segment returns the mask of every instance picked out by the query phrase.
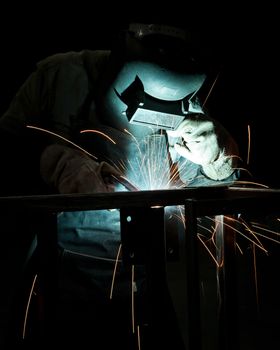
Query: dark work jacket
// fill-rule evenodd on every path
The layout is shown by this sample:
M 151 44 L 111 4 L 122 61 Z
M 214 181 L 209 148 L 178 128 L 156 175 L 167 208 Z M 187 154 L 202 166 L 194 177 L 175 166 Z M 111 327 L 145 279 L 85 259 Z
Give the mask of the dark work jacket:
M 95 155 L 98 161 L 106 161 L 124 171 L 126 177 L 140 189 L 170 188 L 169 177 L 170 158 L 168 154 L 167 139 L 163 133 L 148 134 L 142 139 L 135 140 L 133 136 L 107 125 L 103 125 L 99 115 L 97 118 L 95 100 L 100 83 L 109 61 L 110 51 L 91 51 L 85 50 L 80 52 L 72 52 L 53 55 L 38 63 L 37 70 L 33 72 L 20 89 L 12 101 L 10 107 L 0 120 L 1 142 L 11 144 L 10 149 L 5 153 L 6 159 L 5 173 L 10 182 L 8 193 L 33 194 L 52 192 L 55 188 L 50 189 L 41 179 L 40 158 L 43 151 L 51 143 L 63 143 L 72 147 L 60 137 L 64 137 L 82 146 Z M 77 254 L 83 254 L 103 259 L 115 260 L 120 243 L 119 211 L 100 210 L 94 213 L 86 212 L 62 213 L 58 215 L 59 232 L 59 242 L 62 248 Z M 235 176 L 225 181 L 216 181 L 206 178 L 201 171 L 200 166 L 180 157 L 178 161 L 180 176 L 184 186 L 208 186 L 231 182 Z M 113 144 L 109 139 L 93 133 L 80 134 L 80 130 L 94 128 L 105 133 L 117 142 Z M 127 191 L 123 186 L 118 185 L 115 191 Z M 45 132 L 34 127 L 43 128 L 56 134 L 55 135 Z

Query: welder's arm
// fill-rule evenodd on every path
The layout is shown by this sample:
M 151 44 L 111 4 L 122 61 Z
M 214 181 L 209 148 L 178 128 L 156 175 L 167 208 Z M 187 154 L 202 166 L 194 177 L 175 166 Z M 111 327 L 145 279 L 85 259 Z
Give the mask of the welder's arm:
M 169 138 L 177 138 L 177 142 L 172 146 L 179 155 L 188 159 L 194 163 L 201 165 L 205 175 L 211 179 L 216 180 L 223 180 L 231 176 L 237 167 L 238 159 L 238 149 L 237 145 L 230 134 L 228 132 L 221 124 L 204 114 L 199 113 L 188 117 L 180 124 L 176 130 L 171 131 L 167 131 Z
M 45 149 L 41 156 L 40 165 L 41 176 L 47 184 L 55 189 L 61 194 L 78 193 L 88 193 L 109 192 L 113 192 L 113 185 L 110 181 L 111 174 L 118 176 L 120 175 L 118 171 L 106 162 L 98 162 L 91 158 L 81 151 L 62 145 L 56 144 L 52 144 Z

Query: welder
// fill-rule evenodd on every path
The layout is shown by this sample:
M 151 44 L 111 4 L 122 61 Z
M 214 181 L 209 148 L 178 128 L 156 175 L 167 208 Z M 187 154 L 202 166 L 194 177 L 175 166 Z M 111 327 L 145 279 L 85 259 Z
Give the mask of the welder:
M 211 64 L 195 45 L 190 34 L 180 27 L 157 24 L 131 23 L 127 29 L 121 31 L 112 50 L 87 50 L 55 54 L 39 62 L 36 69 L 21 86 L 0 122 L 1 144 L 9 145 L 9 156 L 5 155 L 2 176 L 11 186 L 1 188 L 2 195 L 26 194 L 73 193 L 105 193 L 114 191 L 166 189 L 181 187 L 228 185 L 238 179 L 238 147 L 228 131 L 217 121 L 210 116 L 205 106 L 202 92 L 210 86 L 214 75 Z M 120 244 L 120 234 L 119 211 L 99 210 L 95 211 L 63 212 L 58 214 L 58 239 L 61 262 L 61 296 L 58 337 L 67 342 L 102 343 L 104 350 L 117 343 L 122 349 L 131 348 L 131 341 L 136 343 L 127 322 L 127 316 L 130 299 L 129 278 L 125 268 L 118 270 L 113 305 L 108 298 L 112 273 Z M 140 299 L 145 287 L 145 277 L 139 269 L 134 292 Z M 177 172 L 170 182 L 170 174 L 166 169 L 172 169 L 175 164 Z M 169 339 L 171 345 L 175 342 L 175 332 Z

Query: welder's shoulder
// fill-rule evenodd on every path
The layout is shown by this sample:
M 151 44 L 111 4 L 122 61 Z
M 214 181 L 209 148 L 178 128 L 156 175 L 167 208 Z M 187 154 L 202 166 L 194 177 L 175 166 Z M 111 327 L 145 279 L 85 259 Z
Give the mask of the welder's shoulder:
M 80 51 L 73 51 L 62 53 L 57 53 L 49 56 L 42 60 L 37 63 L 37 69 L 42 70 L 56 69 L 59 67 L 65 67 L 67 66 L 76 67 L 77 69 L 82 68 L 89 62 L 94 66 L 100 64 L 100 62 L 106 61 L 108 56 L 109 52 L 104 50 L 84 50 Z

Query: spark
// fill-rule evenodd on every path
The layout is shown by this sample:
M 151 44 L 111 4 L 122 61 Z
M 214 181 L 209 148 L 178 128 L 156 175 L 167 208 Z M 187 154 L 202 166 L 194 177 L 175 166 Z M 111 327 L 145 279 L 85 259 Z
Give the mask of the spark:
M 116 143 L 113 139 L 103 132 L 100 131 L 95 129 L 84 129 L 86 130 L 81 130 L 80 133 L 87 133 L 91 132 L 92 133 L 96 133 L 101 135 L 105 137 L 111 142 L 114 144 L 116 144 Z
M 211 86 L 210 87 L 209 91 L 202 105 L 202 108 L 204 108 L 205 104 L 206 104 L 208 99 L 210 96 L 213 90 L 214 86 L 215 86 L 220 74 L 220 71 L 219 71 L 216 76 Z
M 139 143 L 135 136 L 130 132 L 126 129 L 124 129 L 124 132 L 130 135 L 138 146 L 139 146 Z M 140 152 L 140 147 L 139 150 Z
M 129 132 L 125 128 L 125 132 L 129 134 L 132 138 L 133 142 L 131 146 L 132 148 L 126 159 L 119 160 L 117 164 L 115 161 L 115 166 L 125 174 L 126 178 L 140 190 L 168 189 L 173 188 L 179 188 L 175 184 L 179 177 L 179 171 L 174 165 L 170 164 L 170 160 L 168 156 L 168 146 L 166 142 L 166 136 L 163 134 L 149 135 L 143 138 L 140 142 Z M 134 146 L 134 152 L 133 149 L 133 144 Z
M 251 181 L 241 181 L 238 180 L 234 183 L 238 184 L 247 185 L 254 185 L 265 188 L 269 188 L 270 187 L 264 184 Z
M 258 307 L 258 313 L 260 313 L 259 306 L 259 296 L 258 289 L 259 291 L 258 284 L 257 266 L 256 252 L 256 248 L 257 247 L 253 246 L 253 259 L 254 275 L 255 289 L 256 303 Z
M 117 265 L 119 262 L 120 261 L 119 258 L 121 252 L 122 246 L 122 244 L 120 244 L 118 250 L 115 262 L 113 273 L 111 286 L 110 291 L 110 299 L 112 299 L 114 285 L 116 273 Z
M 39 130 L 57 137 L 72 145 L 77 148 L 91 157 L 95 159 L 97 159 L 97 157 L 93 155 L 75 143 L 64 137 L 56 133 L 43 128 L 38 127 L 29 125 L 25 126 L 28 128 Z
M 245 221 L 244 221 L 242 217 L 239 217 L 239 223 L 240 223 L 245 227 L 245 231 L 251 232 L 249 233 L 252 234 L 259 244 L 262 245 L 261 241 L 258 238 L 255 232 L 250 228 L 249 224 Z
M 214 255 L 211 251 L 207 246 L 206 244 L 201 237 L 201 236 L 198 232 L 197 236 L 199 240 L 202 244 L 206 250 L 209 254 L 210 256 L 213 260 L 217 267 L 219 267 L 219 264 L 217 260 L 214 256 Z
M 135 136 L 125 129 L 124 131 L 132 137 L 136 150 L 135 154 L 130 154 L 130 159 L 118 159 L 115 164 L 116 168 L 122 169 L 125 175 L 123 179 L 135 184 L 135 188 L 130 190 L 140 189 L 145 190 L 180 188 L 177 181 L 180 177 L 178 168 L 173 164 L 171 164 L 168 155 L 168 146 L 164 134 L 150 135 L 139 142 Z M 257 287 L 256 250 L 258 248 L 267 253 L 267 251 L 261 241 L 260 237 L 280 244 L 276 239 L 270 237 L 268 234 L 273 234 L 279 237 L 279 233 L 260 226 L 256 224 L 247 223 L 239 217 L 237 220 L 231 218 L 227 221 L 232 221 L 233 225 L 208 217 L 204 217 L 210 222 L 215 222 L 215 226 L 210 228 L 201 224 L 198 221 L 198 229 L 204 230 L 205 235 L 197 231 L 197 238 L 218 268 L 222 266 L 223 262 L 216 259 L 218 249 L 215 240 L 218 225 L 225 225 L 231 229 L 232 233 L 236 233 L 247 240 L 253 246 L 255 282 Z M 135 285 L 134 265 L 131 265 L 131 306 L 132 330 L 135 334 L 135 308 L 134 291 Z M 83 152 L 96 159 L 96 157 L 84 149 L 73 142 L 51 131 L 33 126 L 29 125 L 27 127 L 48 133 L 57 137 L 71 144 Z M 118 262 L 121 251 L 121 243 L 117 253 L 114 267 L 110 292 L 110 299 L 112 299 Z M 103 132 L 97 130 L 85 129 L 81 133 L 91 132 L 99 134 L 115 145 L 115 141 Z M 236 181 L 235 184 L 250 185 L 267 188 L 270 187 L 263 184 L 251 181 Z M 37 276 L 35 276 L 31 290 L 26 310 L 23 334 L 24 338 L 27 316 L 31 297 Z M 177 206 L 180 213 L 175 215 L 185 227 L 185 216 L 183 213 L 184 206 Z M 247 164 L 249 164 L 249 159 L 251 139 L 250 127 L 248 125 L 248 145 Z M 140 350 L 140 329 L 137 325 L 138 345 Z M 243 252 L 236 241 L 235 243 L 241 253 Z M 237 169 L 248 172 L 248 170 L 243 168 Z M 256 289 L 256 297 L 258 301 L 258 293 Z M 240 225 L 243 230 L 236 227 Z M 183 184 L 184 188 L 187 185 Z
M 179 178 L 179 173 L 178 169 L 172 169 L 167 161 L 160 158 L 157 153 L 166 152 L 162 143 L 158 142 L 157 136 L 152 136 L 146 144 L 140 143 L 134 138 L 136 146 L 138 150 L 138 159 L 134 163 L 128 159 L 126 164 L 124 160 L 118 160 L 119 166 L 124 170 L 126 175 L 125 179 L 133 180 L 143 176 L 143 182 L 137 182 L 137 188 L 140 184 L 141 191 L 146 188 L 151 189 L 170 189 L 175 180 Z M 241 224 L 247 234 L 232 225 L 222 224 L 230 227 L 233 233 L 237 233 L 245 238 L 252 244 L 253 250 L 253 257 L 254 281 L 255 298 L 259 306 L 259 299 L 257 265 L 256 249 L 258 248 L 267 253 L 267 252 L 259 238 L 262 237 L 273 240 L 263 235 L 259 232 L 255 232 L 253 229 L 261 230 L 261 227 L 253 226 L 250 229 L 250 224 L 242 223 L 238 220 L 233 224 Z M 202 225 L 198 224 L 198 228 L 203 229 L 210 234 L 210 238 L 200 234 L 200 232 L 197 232 L 197 239 L 209 255 L 217 268 L 223 267 L 223 256 L 221 256 L 219 261 L 216 259 L 218 248 L 215 243 L 215 238 L 217 226 L 210 229 Z M 131 276 L 131 311 L 132 333 L 135 334 L 135 324 L 137 321 L 137 312 L 135 320 L 135 316 L 134 271 L 134 265 L 132 265 Z M 111 287 L 110 298 L 112 298 L 113 292 L 113 287 L 115 283 L 115 277 L 118 259 L 121 247 L 120 248 L 116 260 Z M 238 184 L 255 185 L 260 187 L 269 188 L 269 186 L 251 181 L 237 181 Z M 140 328 L 137 324 L 137 331 L 138 349 L 141 349 L 140 338 Z M 181 216 L 178 216 L 185 225 L 183 213 Z M 242 255 L 242 251 L 237 242 L 235 243 Z M 147 148 L 147 152 L 143 151 L 142 147 Z M 249 163 L 249 155 L 246 162 Z M 239 168 L 241 170 L 247 171 L 248 170 Z M 267 233 L 272 232 L 266 229 Z M 217 284 L 221 283 L 218 279 Z M 111 142 L 109 138 L 106 138 Z
M 23 326 L 22 339 L 25 339 L 26 330 L 27 320 L 28 317 L 30 304 L 33 293 L 33 292 L 37 278 L 37 273 L 34 277 L 31 287 L 30 291 L 26 308 L 25 313 L 24 322 Z
M 252 174 L 248 169 L 240 167 L 236 167 L 232 169 L 242 171 L 246 173 L 252 177 L 254 176 Z
M 123 176 L 122 178 L 125 182 L 133 184 L 129 190 L 162 189 L 168 189 L 172 187 L 175 180 L 179 178 L 179 172 L 168 163 L 167 146 L 165 142 L 165 135 L 151 135 L 140 143 L 130 132 L 125 129 L 125 132 L 129 134 L 133 139 L 138 151 L 137 158 L 134 162 L 130 159 L 117 160 L 119 163 L 114 165 L 119 169 L 122 168 L 124 172 L 130 173 L 130 176 Z M 52 131 L 32 125 L 28 125 L 25 127 L 47 133 L 61 139 L 77 148 L 94 159 L 98 159 L 98 158 L 80 146 L 68 139 Z M 82 133 L 91 132 L 100 134 L 101 135 L 114 144 L 117 144 L 110 136 L 98 130 L 92 129 L 86 129 L 79 132 Z M 130 177 L 138 180 L 133 182 L 129 177 Z
M 271 233 L 278 236 L 278 238 L 280 237 L 280 233 L 267 229 L 257 225 L 252 225 L 253 227 L 263 230 L 263 231 Z M 274 242 L 275 243 L 280 244 L 280 242 L 277 240 L 267 236 L 267 235 L 262 234 L 258 232 L 255 232 L 255 234 L 260 236 L 261 237 L 266 238 L 266 239 Z
M 248 142 L 247 157 L 247 165 L 249 164 L 250 154 L 251 137 L 250 125 L 249 124 L 247 128 L 248 132 Z
M 253 264 L 255 292 L 256 303 L 259 313 L 259 296 L 258 285 L 257 262 L 256 249 L 259 248 L 266 254 L 268 253 L 259 237 L 275 242 L 279 244 L 280 242 L 273 238 L 274 235 L 279 239 L 280 233 L 265 227 L 260 226 L 260 224 L 252 222 L 253 221 L 248 222 L 244 221 L 239 215 L 237 220 L 231 217 L 227 217 L 227 220 L 233 222 L 235 226 L 228 224 L 223 222 L 222 224 L 228 226 L 231 230 L 231 231 L 239 234 L 244 237 L 249 241 L 252 246 L 253 258 Z M 215 230 L 214 228 L 210 229 L 198 224 L 198 227 L 202 229 L 211 234 L 211 238 L 205 241 L 205 237 L 197 231 L 197 238 L 211 258 L 214 262 L 217 267 L 221 267 L 223 262 L 223 261 L 218 262 L 215 258 L 215 252 L 213 253 L 209 246 L 208 248 L 207 242 L 211 242 L 214 243 Z M 244 234 L 239 230 L 235 229 L 237 225 L 241 225 L 250 236 Z M 240 253 L 243 254 L 237 240 L 234 243 Z M 265 234 L 255 231 L 257 230 L 262 230 Z M 217 248 L 215 244 L 214 244 L 216 253 L 217 257 Z M 212 218 L 206 217 L 206 219 L 213 220 Z M 279 220 L 277 217 L 276 219 L 277 223 Z M 237 238 L 238 241 L 238 235 Z
M 135 322 L 134 305 L 134 289 L 135 285 L 134 278 L 134 265 L 132 265 L 131 276 L 131 309 L 132 325 L 132 329 L 133 335 L 135 332 Z
M 232 225 L 225 223 L 225 222 L 223 223 L 217 219 L 216 219 L 219 223 L 224 225 L 225 226 L 229 227 L 232 231 L 239 234 L 246 239 L 262 250 L 267 253 L 267 251 L 259 241 L 256 236 L 252 230 L 250 230 L 251 235 L 252 234 L 256 241 L 246 235 L 240 230 L 236 228 Z M 235 223 L 239 223 L 241 222 L 230 217 L 226 216 L 229 221 L 234 221 Z M 210 217 L 207 218 L 210 218 L 208 219 L 213 221 L 214 219 Z M 240 223 L 244 225 L 242 222 Z
M 197 238 L 210 257 L 214 262 L 217 267 L 219 267 L 219 264 L 216 259 L 217 253 L 219 248 L 217 246 L 215 240 L 217 228 L 217 224 L 221 224 L 225 225 L 230 228 L 232 232 L 237 234 L 237 238 L 235 242 L 235 245 L 241 255 L 243 252 L 240 246 L 238 241 L 238 237 L 244 237 L 246 241 L 253 245 L 254 249 L 257 248 L 264 252 L 266 254 L 268 254 L 268 250 L 265 248 L 263 240 L 264 239 L 280 244 L 280 241 L 277 239 L 280 237 L 280 233 L 260 226 L 260 224 L 249 221 L 247 222 L 239 215 L 237 219 L 236 219 L 231 216 L 225 216 L 227 219 L 227 223 L 220 222 L 215 218 L 205 216 L 197 219 Z M 186 228 L 185 222 L 187 219 L 184 214 L 184 206 L 177 206 L 178 210 L 178 213 L 171 215 L 177 219 Z M 202 219 L 207 220 L 209 222 L 214 222 L 216 226 L 207 226 L 207 222 L 202 225 Z M 277 222 L 279 221 L 279 218 L 276 218 Z M 273 239 L 273 235 L 277 237 Z

